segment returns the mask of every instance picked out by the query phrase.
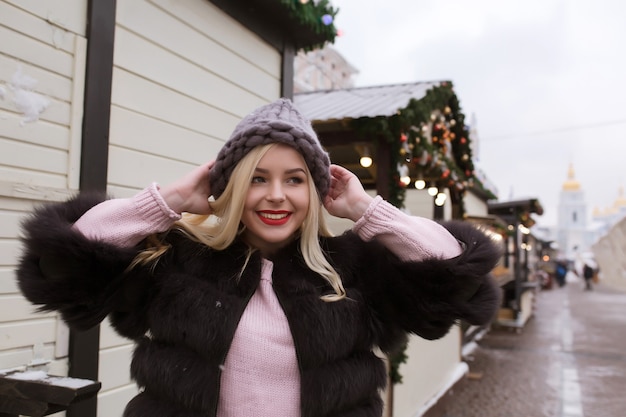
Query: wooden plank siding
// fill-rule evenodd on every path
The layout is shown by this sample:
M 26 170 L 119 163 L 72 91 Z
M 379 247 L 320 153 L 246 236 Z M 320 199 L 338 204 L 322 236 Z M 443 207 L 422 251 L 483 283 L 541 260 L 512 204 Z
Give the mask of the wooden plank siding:
M 86 35 L 86 26 L 87 4 L 86 0 L 48 0 L 44 1 L 38 0 L 4 0 L 4 1 L 33 15 L 55 27 L 61 28 L 67 31 L 84 38 Z
M 129 196 L 152 181 L 167 182 L 187 172 L 193 167 L 214 157 L 239 120 L 251 110 L 280 96 L 281 82 L 281 53 L 249 31 L 208 1 L 200 0 L 175 1 L 151 0 L 120 0 L 117 6 L 117 19 L 112 98 L 108 188 L 110 193 L 117 196 Z
M 35 308 L 21 296 L 15 281 L 15 270 L 21 251 L 19 224 L 35 205 L 42 202 L 64 200 L 77 190 L 82 122 L 85 54 L 86 0 L 2 0 L 0 6 L 0 84 L 4 95 L 0 96 L 0 369 L 18 368 L 48 360 L 48 370 L 61 375 L 67 374 L 67 329 L 54 313 L 36 313 Z M 36 121 L 26 122 L 25 108 L 18 106 L 18 94 L 38 94 L 49 103 Z M 20 84 L 20 80 L 33 81 L 28 85 Z

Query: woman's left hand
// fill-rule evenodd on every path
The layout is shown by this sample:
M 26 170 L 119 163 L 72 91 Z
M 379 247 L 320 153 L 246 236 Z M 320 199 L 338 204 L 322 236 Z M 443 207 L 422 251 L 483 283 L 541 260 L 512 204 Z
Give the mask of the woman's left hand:
M 211 214 L 211 208 L 208 199 L 211 193 L 209 182 L 210 171 L 215 164 L 215 161 L 210 161 L 194 169 L 182 177 L 171 183 L 161 188 L 160 192 L 168 206 L 174 211 L 178 213 L 187 212 L 195 214 Z
M 363 214 L 373 199 L 370 195 L 366 193 L 358 177 L 350 171 L 337 165 L 331 165 L 330 170 L 331 182 L 329 191 L 324 201 L 324 205 L 326 209 L 331 215 L 352 220 L 356 222 Z

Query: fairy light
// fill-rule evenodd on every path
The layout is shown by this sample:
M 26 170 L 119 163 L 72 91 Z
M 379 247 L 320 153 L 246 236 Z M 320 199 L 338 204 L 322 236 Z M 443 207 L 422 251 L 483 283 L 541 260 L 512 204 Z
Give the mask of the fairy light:
M 329 14 L 324 14 L 321 18 L 323 24 L 327 26 L 333 23 L 333 17 Z

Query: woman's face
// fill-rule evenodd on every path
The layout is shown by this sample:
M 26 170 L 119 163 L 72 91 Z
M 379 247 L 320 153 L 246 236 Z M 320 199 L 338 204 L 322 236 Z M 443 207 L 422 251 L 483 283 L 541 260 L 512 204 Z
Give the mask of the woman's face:
M 243 234 L 249 244 L 258 249 L 264 254 L 270 254 L 292 240 L 295 234 L 300 228 L 307 214 L 309 207 L 309 188 L 305 162 L 301 155 L 291 146 L 277 144 L 268 150 L 259 162 L 255 170 L 246 198 L 241 221 L 247 227 Z

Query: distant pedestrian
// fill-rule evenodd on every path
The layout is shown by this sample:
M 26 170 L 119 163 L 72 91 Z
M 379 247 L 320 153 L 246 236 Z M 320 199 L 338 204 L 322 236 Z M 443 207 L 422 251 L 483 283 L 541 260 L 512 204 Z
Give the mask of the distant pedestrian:
M 563 287 L 565 285 L 566 281 L 566 277 L 568 269 L 566 264 L 564 261 L 560 260 L 556 262 L 555 277 L 559 287 Z
M 592 281 L 594 276 L 594 268 L 588 263 L 590 262 L 585 262 L 584 266 L 583 267 L 583 276 L 585 283 L 585 290 L 591 290 L 593 289 L 592 285 Z

